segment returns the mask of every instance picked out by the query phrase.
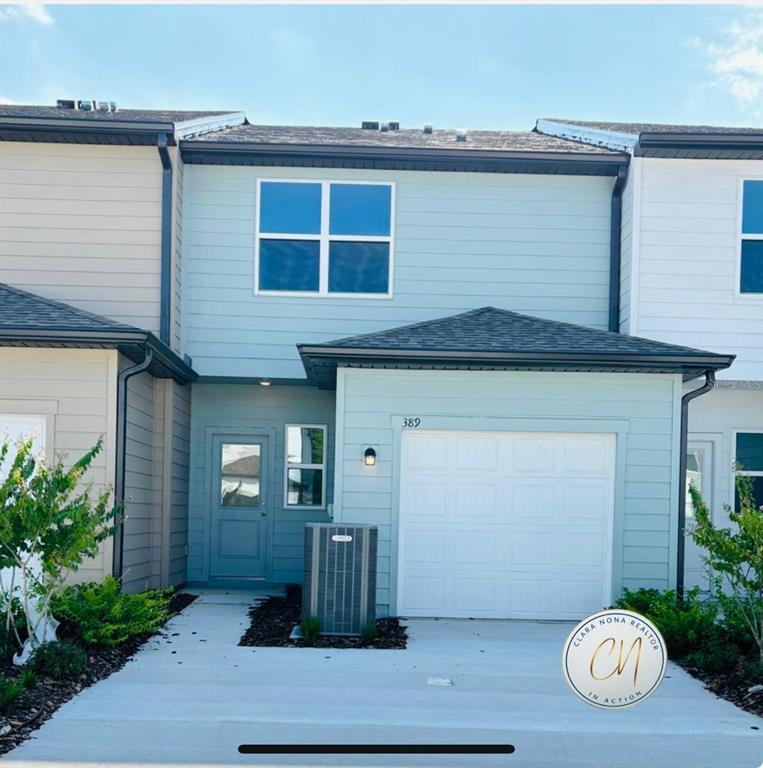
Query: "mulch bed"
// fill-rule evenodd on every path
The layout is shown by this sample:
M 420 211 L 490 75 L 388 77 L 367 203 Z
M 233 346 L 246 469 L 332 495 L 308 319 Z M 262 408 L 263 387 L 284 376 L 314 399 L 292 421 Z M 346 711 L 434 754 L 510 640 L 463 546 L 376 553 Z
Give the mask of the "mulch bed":
M 305 647 L 304 640 L 290 640 L 290 635 L 295 626 L 299 625 L 301 617 L 301 588 L 297 585 L 288 585 L 285 596 L 271 596 L 255 604 L 249 611 L 251 623 L 238 644 L 242 646 L 293 647 Z M 407 632 L 397 617 L 376 619 L 377 634 L 375 639 L 366 642 L 362 637 L 335 636 L 321 635 L 311 647 L 326 648 L 357 648 L 402 649 L 406 648 Z
M 130 639 L 120 646 L 111 648 L 84 647 L 88 657 L 88 666 L 77 681 L 59 681 L 39 676 L 36 688 L 23 692 L 13 705 L 10 713 L 0 717 L 0 755 L 9 752 L 27 738 L 55 713 L 58 708 L 82 690 L 107 677 L 121 668 L 152 635 L 146 634 Z M 169 608 L 171 617 L 179 613 L 196 599 L 197 595 L 178 593 L 172 597 Z M 9 678 L 17 677 L 20 670 L 9 660 L 1 660 L 0 673 Z
M 729 701 L 748 712 L 763 717 L 763 690 L 752 693 L 748 690 L 756 684 L 762 684 L 763 680 L 750 679 L 744 668 L 745 660 L 741 657 L 736 667 L 725 672 L 713 674 L 705 672 L 687 664 L 680 664 L 688 673 L 704 682 L 707 689 L 720 697 Z

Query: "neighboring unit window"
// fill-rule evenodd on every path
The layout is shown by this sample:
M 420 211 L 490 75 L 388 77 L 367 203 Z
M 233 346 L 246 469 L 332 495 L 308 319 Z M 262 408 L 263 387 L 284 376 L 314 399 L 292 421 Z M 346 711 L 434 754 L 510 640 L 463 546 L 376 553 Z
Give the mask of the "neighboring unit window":
M 763 293 L 763 180 L 744 180 L 743 185 L 740 284 L 740 293 Z
M 321 425 L 286 425 L 285 506 L 290 507 L 323 507 L 325 498 L 326 444 L 327 428 Z
M 763 507 L 763 432 L 754 433 L 738 432 L 736 436 L 736 448 L 735 457 L 738 468 L 738 474 L 749 476 L 752 481 L 754 502 L 758 508 Z M 735 499 L 735 509 L 739 509 L 738 495 Z
M 261 181 L 259 185 L 257 248 L 257 290 L 264 292 L 291 292 L 321 295 L 389 295 L 391 284 L 392 212 L 392 184 L 325 182 Z
M 260 499 L 261 446 L 257 444 L 243 444 L 223 443 L 221 453 L 220 505 L 226 507 L 252 507 L 259 505 Z

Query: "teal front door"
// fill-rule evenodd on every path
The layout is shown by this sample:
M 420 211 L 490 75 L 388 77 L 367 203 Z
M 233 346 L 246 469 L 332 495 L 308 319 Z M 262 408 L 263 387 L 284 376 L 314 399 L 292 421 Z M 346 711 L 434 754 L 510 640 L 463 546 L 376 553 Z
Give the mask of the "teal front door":
M 268 436 L 236 437 L 226 435 L 217 437 L 213 440 L 214 474 L 212 488 L 210 578 L 264 579 L 267 573 L 268 537 L 270 517 L 269 494 Z

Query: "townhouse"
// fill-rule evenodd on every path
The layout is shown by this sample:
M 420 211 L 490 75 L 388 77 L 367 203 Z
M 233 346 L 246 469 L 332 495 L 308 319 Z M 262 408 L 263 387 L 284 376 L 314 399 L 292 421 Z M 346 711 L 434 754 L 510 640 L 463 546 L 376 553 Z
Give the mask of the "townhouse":
M 732 434 L 756 435 L 745 414 L 706 459 L 713 413 L 726 419 L 726 395 L 743 411 L 755 406 L 752 386 L 725 387 L 692 401 L 692 419 L 705 402 L 708 422 L 691 423 L 688 468 L 681 459 L 685 430 L 684 393 L 706 380 L 754 383 L 757 306 L 749 301 L 749 353 L 732 332 L 712 339 L 683 333 L 638 308 L 641 301 L 662 302 L 651 262 L 668 260 L 646 249 L 644 161 L 639 151 L 540 124 L 534 132 L 458 132 L 369 122 L 356 129 L 250 126 L 239 113 L 167 114 L 5 107 L 0 110 L 2 222 L 0 333 L 0 417 L 17 432 L 36 424 L 50 450 L 80 450 L 102 433 L 109 435 L 98 482 L 113 482 L 129 513 L 123 532 L 87 576 L 114 569 L 129 588 L 168 583 L 236 584 L 301 581 L 303 523 L 330 520 L 380 526 L 377 603 L 383 612 L 425 616 L 575 618 L 610 602 L 624 586 L 668 587 L 682 582 L 684 474 L 721 488 L 721 473 L 731 489 Z M 694 241 L 656 224 L 671 235 L 660 246 L 688 259 Z M 695 189 L 673 169 L 667 190 Z M 697 197 L 666 209 L 676 216 Z
M 724 523 L 723 506 L 735 507 L 733 463 L 752 478 L 757 500 L 763 505 L 763 150 L 763 132 L 759 129 L 540 120 L 536 130 L 630 153 L 629 175 L 623 193 L 620 300 L 620 329 L 624 333 L 736 354 L 733 366 L 718 373 L 714 389 L 691 404 L 687 456 L 689 479 L 696 483 Z M 687 546 L 686 578 L 689 585 L 707 583 L 699 551 L 690 542 Z M 687 500 L 687 518 L 691 525 L 691 501 Z

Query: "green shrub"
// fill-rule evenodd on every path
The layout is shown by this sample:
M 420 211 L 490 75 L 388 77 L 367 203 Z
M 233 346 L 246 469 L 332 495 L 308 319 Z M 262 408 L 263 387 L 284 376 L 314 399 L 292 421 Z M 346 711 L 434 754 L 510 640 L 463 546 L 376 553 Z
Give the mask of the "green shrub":
M 26 690 L 36 688 L 38 682 L 36 673 L 32 669 L 27 667 L 22 670 L 18 679 Z
M 376 624 L 373 620 L 364 625 L 361 631 L 361 635 L 364 642 L 369 644 L 373 642 L 378 636 L 378 632 Z
M 38 647 L 33 653 L 29 662 L 29 667 L 37 674 L 58 680 L 70 680 L 78 678 L 85 671 L 87 659 L 85 652 L 78 647 L 69 643 L 48 642 Z
M 0 675 L 0 713 L 4 714 L 8 712 L 13 704 L 23 692 L 25 688 L 23 682 L 19 679 L 10 679 Z
M 731 671 L 741 659 L 738 649 L 734 645 L 727 642 L 722 634 L 718 634 L 699 649 L 687 653 L 681 662 L 697 668 L 702 671 L 712 674 L 717 674 Z
M 66 627 L 74 636 L 88 644 L 99 646 L 116 646 L 133 637 L 154 632 L 166 622 L 172 590 L 151 590 L 137 594 L 121 593 L 118 581 L 112 577 L 107 577 L 103 582 L 83 584 L 67 587 L 54 597 L 52 603 L 52 612 L 65 623 Z
M 717 610 L 715 605 L 703 600 L 697 587 L 686 592 L 683 602 L 679 600 L 674 590 L 662 591 L 651 589 L 643 589 L 635 591 L 625 589 L 622 597 L 615 606 L 639 613 L 653 621 L 663 636 L 667 645 L 669 654 L 673 659 L 680 659 L 691 653 L 707 651 L 719 638 L 719 629 L 716 624 Z
M 307 617 L 302 619 L 300 626 L 302 633 L 304 645 L 313 646 L 321 634 L 322 624 L 321 619 L 313 616 L 314 617 Z

